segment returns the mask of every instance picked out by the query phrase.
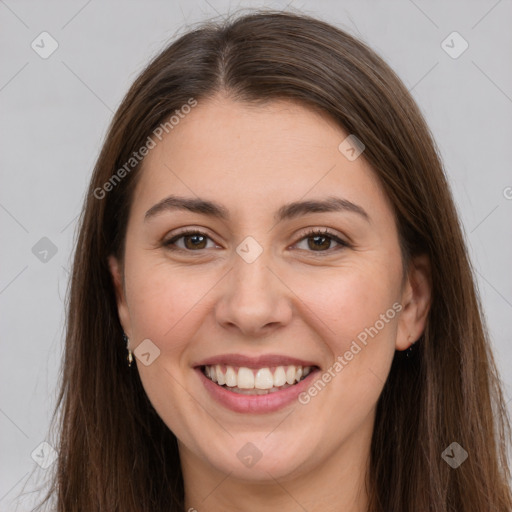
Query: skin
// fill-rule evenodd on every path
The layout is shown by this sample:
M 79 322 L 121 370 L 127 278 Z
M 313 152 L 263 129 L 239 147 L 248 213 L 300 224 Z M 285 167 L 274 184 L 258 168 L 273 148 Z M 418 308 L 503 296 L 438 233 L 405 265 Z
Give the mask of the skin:
M 256 107 L 221 96 L 200 102 L 146 157 L 129 217 L 124 265 L 111 256 L 109 262 L 117 294 L 119 316 L 133 351 L 147 337 L 160 349 L 160 355 L 148 367 L 135 358 L 145 391 L 159 415 L 178 438 L 188 507 L 201 511 L 254 510 L 339 510 L 358 512 L 366 510 L 367 496 L 364 487 L 376 404 L 388 374 L 395 350 L 406 350 L 425 329 L 431 294 L 428 259 L 415 257 L 404 276 L 394 212 L 365 156 L 349 161 L 337 148 L 348 135 L 327 116 L 290 101 L 275 101 Z M 202 359 L 220 354 L 284 354 L 316 362 L 325 372 L 365 328 L 372 326 L 396 302 L 403 307 L 306 406 L 296 402 L 277 412 L 256 415 L 232 412 L 212 400 L 192 367 Z M 350 200 L 368 212 L 369 220 L 349 211 L 311 213 L 276 224 L 272 216 L 285 203 L 334 195 Z M 145 212 L 170 194 L 217 201 L 230 211 L 231 219 L 226 221 L 187 211 L 165 211 L 145 222 Z M 246 236 L 252 236 L 264 251 L 249 265 L 235 250 Z M 206 233 L 208 239 L 181 238 L 175 242 L 183 251 L 172 251 L 161 244 L 178 232 L 178 228 L 194 228 Z M 328 229 L 351 246 L 321 240 L 316 251 L 313 238 L 304 238 L 308 228 Z M 255 466 L 245 467 L 236 454 L 249 441 L 263 454 Z

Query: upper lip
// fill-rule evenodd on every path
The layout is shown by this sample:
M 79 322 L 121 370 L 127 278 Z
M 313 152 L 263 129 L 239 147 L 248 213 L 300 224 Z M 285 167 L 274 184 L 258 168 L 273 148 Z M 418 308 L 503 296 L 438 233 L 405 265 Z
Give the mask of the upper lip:
M 239 367 L 244 367 L 256 369 L 258 368 L 282 366 L 293 365 L 305 367 L 313 367 L 318 366 L 315 362 L 303 360 L 285 355 L 275 354 L 261 355 L 257 357 L 253 357 L 240 354 L 222 354 L 205 359 L 194 365 L 194 367 L 205 366 L 210 366 L 218 364 L 224 364 Z

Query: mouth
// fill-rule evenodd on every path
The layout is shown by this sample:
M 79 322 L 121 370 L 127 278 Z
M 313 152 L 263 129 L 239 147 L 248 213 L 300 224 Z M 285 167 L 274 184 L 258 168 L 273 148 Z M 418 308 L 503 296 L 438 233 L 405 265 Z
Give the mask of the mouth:
M 244 366 L 236 366 L 225 364 L 217 364 L 213 365 L 203 365 L 198 367 L 204 376 L 213 383 L 229 392 L 246 395 L 266 395 L 279 392 L 286 389 L 294 386 L 306 379 L 312 372 L 319 370 L 318 366 L 287 365 L 269 366 L 258 368 L 251 368 Z
M 320 372 L 320 367 L 315 360 L 305 360 L 283 354 L 261 354 L 257 356 L 243 354 L 225 353 L 196 362 L 192 365 L 208 395 L 219 405 L 237 413 L 264 414 L 278 411 L 296 402 L 301 393 L 305 391 Z

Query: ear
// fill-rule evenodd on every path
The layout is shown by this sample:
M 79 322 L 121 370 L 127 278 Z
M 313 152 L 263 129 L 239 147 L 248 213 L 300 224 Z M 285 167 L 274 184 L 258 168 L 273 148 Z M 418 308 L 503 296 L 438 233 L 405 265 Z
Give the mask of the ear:
M 112 255 L 108 257 L 109 268 L 111 273 L 115 290 L 119 319 L 123 329 L 127 336 L 131 339 L 131 325 L 129 312 L 127 304 L 123 282 L 123 273 L 122 268 L 118 260 Z
M 432 295 L 431 270 L 429 258 L 425 255 L 419 255 L 412 258 L 409 266 L 407 278 L 403 288 L 401 301 L 402 309 L 399 320 L 396 342 L 396 350 L 402 351 L 407 349 L 420 338 L 425 329 L 430 308 Z

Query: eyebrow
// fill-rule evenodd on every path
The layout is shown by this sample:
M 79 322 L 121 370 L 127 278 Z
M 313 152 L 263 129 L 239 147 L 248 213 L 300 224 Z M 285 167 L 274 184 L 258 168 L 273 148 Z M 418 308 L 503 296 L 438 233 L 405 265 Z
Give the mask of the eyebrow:
M 327 212 L 349 212 L 358 214 L 367 221 L 370 222 L 370 218 L 367 212 L 360 206 L 346 199 L 332 196 L 319 200 L 309 200 L 292 202 L 284 205 L 278 209 L 274 216 L 275 222 L 281 222 L 285 220 L 290 220 L 310 213 Z M 153 206 L 146 212 L 144 220 L 146 221 L 162 213 L 170 211 L 183 210 L 216 218 L 226 221 L 230 220 L 230 215 L 228 210 L 222 205 L 216 202 L 199 198 L 189 198 L 172 195 L 165 198 Z

